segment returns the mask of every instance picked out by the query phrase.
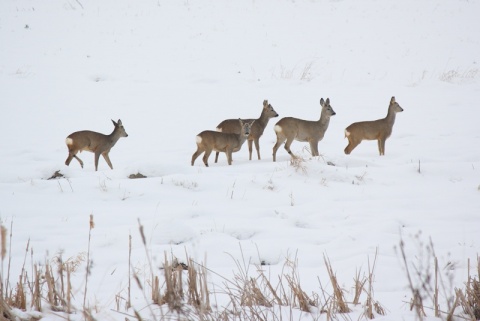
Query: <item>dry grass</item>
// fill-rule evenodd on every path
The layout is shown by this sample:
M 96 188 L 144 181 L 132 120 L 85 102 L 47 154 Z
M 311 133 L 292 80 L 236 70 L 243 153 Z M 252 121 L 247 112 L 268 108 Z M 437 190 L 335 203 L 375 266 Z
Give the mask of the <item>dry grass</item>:
M 457 289 L 456 291 L 457 297 L 459 304 L 462 308 L 465 314 L 469 316 L 470 320 L 480 320 L 480 257 L 477 257 L 477 278 L 471 276 L 470 265 L 470 259 L 468 262 L 468 279 L 465 285 L 466 286 L 464 291 Z
M 477 77 L 480 72 L 479 68 L 471 68 L 466 70 L 454 69 L 448 70 L 444 72 L 439 76 L 439 80 L 450 83 L 462 83 L 471 81 L 477 78 Z
M 232 280 L 225 279 L 224 286 L 226 292 L 230 299 L 228 314 L 249 320 L 267 320 L 280 318 L 276 314 L 280 307 L 289 307 L 291 312 L 297 309 L 304 312 L 311 313 L 313 307 L 317 306 L 317 296 L 313 295 L 310 297 L 303 289 L 299 279 L 296 260 L 292 261 L 288 259 L 283 268 L 283 273 L 274 281 L 269 278 L 265 273 L 264 266 L 255 266 L 255 271 L 250 271 L 251 263 L 234 259 L 237 267 L 237 269 Z M 222 313 L 226 314 L 227 310 Z
M 314 319 L 330 320 L 351 319 L 352 307 L 357 306 L 363 302 L 363 313 L 358 315 L 358 319 L 372 319 L 379 315 L 386 315 L 386 310 L 374 297 L 375 270 L 377 258 L 376 252 L 372 263 L 368 259 L 368 273 L 364 276 L 359 269 L 355 274 L 351 294 L 342 288 L 330 261 L 327 256 L 323 256 L 325 267 L 323 278 L 328 279 L 328 288 L 320 285 L 318 293 L 306 291 L 300 279 L 297 257 L 287 257 L 280 273 L 271 278 L 268 265 L 261 264 L 257 265 L 246 259 L 241 251 L 241 260 L 232 257 L 236 267 L 231 278 L 226 278 L 191 259 L 187 253 L 185 263 L 172 256 L 164 254 L 162 268 L 153 268 L 143 228 L 139 221 L 139 229 L 148 262 L 146 269 L 146 282 L 141 281 L 137 270 L 129 268 L 128 292 L 126 298 L 118 293 L 116 297 L 116 311 L 125 315 L 125 320 L 197 320 L 202 321 L 219 320 L 238 321 L 298 319 L 300 314 L 308 314 Z M 64 260 L 61 253 L 42 264 L 32 264 L 28 274 L 25 267 L 28 254 L 34 255 L 28 241 L 23 265 L 14 288 L 3 288 L 8 281 L 3 278 L 4 273 L 2 265 L 0 308 L 0 320 L 21 320 L 15 313 L 15 309 L 26 311 L 62 311 L 68 320 L 73 313 L 79 313 L 86 321 L 94 321 L 97 311 L 88 305 L 86 297 L 74 299 L 71 277 L 83 267 L 87 267 L 85 283 L 92 272 L 89 265 L 90 242 L 87 252 Z M 435 259 L 435 278 L 428 271 L 429 265 L 414 264 L 406 257 L 403 240 L 400 247 L 409 286 L 412 292 L 411 308 L 415 310 L 419 321 L 426 316 L 425 309 L 434 310 L 435 316 L 447 321 L 461 318 L 472 321 L 480 319 L 480 257 L 476 263 L 477 277 L 472 277 L 470 269 L 464 289 L 455 289 L 451 291 L 444 285 Z M 131 278 L 136 283 L 146 303 L 145 307 L 136 308 L 131 301 Z M 8 250 L 6 246 L 7 230 L 2 229 L 2 261 L 7 258 Z M 447 297 L 448 306 L 442 312 L 438 298 L 440 291 Z M 224 281 L 222 285 L 210 283 L 209 275 L 215 275 Z M 436 258 L 431 241 L 427 246 L 427 254 Z M 129 236 L 129 266 L 131 266 L 131 236 Z M 79 305 L 80 310 L 75 309 L 73 302 L 83 301 Z M 222 305 L 218 304 L 216 295 L 222 295 Z M 458 307 L 462 307 L 463 315 L 456 314 Z M 121 302 L 125 302 L 124 311 L 120 311 Z M 90 222 L 90 232 L 94 225 L 92 216 Z M 424 305 L 431 300 L 433 308 Z M 88 288 L 84 283 L 85 294 Z M 351 295 L 352 300 L 346 300 Z
M 74 310 L 71 305 L 72 290 L 70 279 L 70 275 L 75 272 L 84 260 L 84 256 L 80 255 L 75 258 L 71 258 L 63 263 L 61 253 L 50 261 L 48 258 L 44 264 L 36 263 L 32 264 L 30 274 L 26 268 L 26 262 L 29 252 L 33 260 L 33 251 L 30 247 L 30 241 L 28 240 L 26 248 L 24 261 L 16 283 L 13 288 L 4 288 L 2 284 L 9 284 L 10 266 L 10 262 L 8 265 L 7 279 L 3 279 L 3 263 L 2 266 L 2 276 L 1 280 L 2 294 L 0 297 L 0 320 L 12 320 L 29 321 L 38 319 L 38 314 L 29 314 L 28 318 L 25 315 L 19 316 L 15 309 L 23 311 L 36 311 L 40 312 L 45 310 L 58 311 L 72 313 Z M 2 236 L 2 251 L 6 244 L 6 238 Z M 6 229 L 2 228 L 3 232 L 6 233 Z
M 360 302 L 360 297 L 364 290 L 365 284 L 367 282 L 367 278 L 361 278 L 360 273 L 361 275 L 361 270 L 360 270 L 356 272 L 354 279 L 354 297 L 352 302 L 354 305 L 358 305 Z
M 303 63 L 303 66 L 299 66 L 297 63 L 293 68 L 288 68 L 281 64 L 279 68 L 274 68 L 272 71 L 272 78 L 289 79 L 298 79 L 302 81 L 310 81 L 314 78 L 312 73 L 315 62 L 314 60 Z
M 410 302 L 410 308 L 415 311 L 418 320 L 422 320 L 427 316 L 426 309 L 434 311 L 434 316 L 443 320 L 450 321 L 461 319 L 472 321 L 480 320 L 480 283 L 475 277 L 471 277 L 470 270 L 470 261 L 468 261 L 468 277 L 464 290 L 454 288 L 452 284 L 453 276 L 452 272 L 455 268 L 456 264 L 449 261 L 445 266 L 449 268 L 444 269 L 445 276 L 439 273 L 438 260 L 434 248 L 432 239 L 425 245 L 419 239 L 421 232 L 415 236 L 419 254 L 416 256 L 417 262 L 413 263 L 408 260 L 405 251 L 405 243 L 401 239 L 400 246 L 400 251 L 410 289 L 412 293 L 412 298 Z M 480 274 L 480 258 L 477 257 L 477 278 Z M 439 303 L 439 298 L 442 294 L 444 303 L 446 306 L 442 308 Z M 426 262 L 433 262 L 434 266 L 432 275 L 430 264 Z M 462 307 L 463 314 L 458 313 L 458 307 Z M 430 300 L 432 306 L 427 305 Z
M 411 267 L 407 258 L 404 241 L 401 239 L 399 247 L 407 278 L 409 288 L 412 294 L 412 297 L 410 301 L 410 311 L 414 310 L 418 320 L 423 320 L 426 315 L 424 308 L 424 298 L 431 293 L 431 289 L 430 282 L 431 278 L 429 266 L 423 267 L 422 259 L 425 259 L 423 253 L 424 248 L 422 243 L 419 243 L 419 249 L 421 253 L 419 257 L 419 261 L 417 265 L 413 265 L 413 273 L 410 271 Z M 415 240 L 419 241 L 419 235 L 417 235 Z M 427 247 L 429 254 L 431 250 Z M 427 263 L 430 258 L 426 258 Z
M 93 214 L 90 214 L 89 225 L 88 247 L 87 254 L 87 260 L 85 278 L 85 286 L 84 290 L 83 309 L 87 311 L 86 301 L 88 289 L 88 278 L 91 273 L 90 258 L 91 235 L 92 230 L 95 226 L 94 220 L 93 218 Z
M 371 266 L 369 259 L 368 262 L 369 271 L 368 278 L 364 279 L 364 282 L 361 284 L 363 289 L 367 292 L 367 298 L 365 304 L 364 315 L 369 319 L 374 319 L 375 317 L 374 312 L 379 315 L 386 315 L 386 311 L 384 307 L 379 302 L 374 299 L 374 292 L 373 287 L 374 277 L 374 273 L 378 252 L 378 248 L 375 253 L 374 261 Z M 364 285 L 367 281 L 368 288 L 365 290 Z
M 65 176 L 59 171 L 61 170 L 58 170 L 54 172 L 51 177 L 48 178 L 48 180 L 50 180 L 59 178 L 63 178 Z
M 136 179 L 147 178 L 147 176 L 143 175 L 144 174 L 137 172 L 139 173 L 133 174 L 131 174 L 127 177 L 130 179 Z
M 299 171 L 306 175 L 307 173 L 307 167 L 305 161 L 305 159 L 299 156 L 295 155 L 292 154 L 289 164 L 294 168 L 296 172 L 300 172 Z
M 349 308 L 344 296 L 344 292 L 341 288 L 337 280 L 337 278 L 333 270 L 330 262 L 328 258 L 324 254 L 324 260 L 333 290 L 333 295 L 332 308 L 334 312 L 342 313 L 346 313 L 350 312 L 350 308 Z

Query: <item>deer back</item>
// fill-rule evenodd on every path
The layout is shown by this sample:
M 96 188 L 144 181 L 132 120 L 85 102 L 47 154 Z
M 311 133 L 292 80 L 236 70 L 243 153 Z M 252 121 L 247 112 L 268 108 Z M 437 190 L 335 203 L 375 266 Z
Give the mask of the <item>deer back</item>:
M 391 136 L 392 131 L 396 116 L 396 113 L 403 111 L 403 108 L 395 101 L 395 97 L 392 97 L 388 108 L 387 117 L 371 121 L 366 121 L 356 122 L 347 127 L 345 131 L 347 136 L 350 136 L 358 140 L 377 140 L 383 138 L 387 138 Z
M 286 137 L 294 138 L 299 141 L 322 140 L 329 124 L 330 117 L 336 114 L 330 104 L 329 97 L 325 102 L 322 97 L 320 101 L 322 108 L 320 119 L 316 121 L 305 120 L 292 117 L 287 117 L 283 118 L 276 124 L 274 129 L 278 133 L 282 133 Z

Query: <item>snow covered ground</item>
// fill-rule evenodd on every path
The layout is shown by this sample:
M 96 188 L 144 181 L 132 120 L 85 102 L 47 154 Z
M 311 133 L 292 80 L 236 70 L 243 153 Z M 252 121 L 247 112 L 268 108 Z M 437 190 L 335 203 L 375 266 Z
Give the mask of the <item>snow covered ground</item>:
M 262 261 L 274 280 L 288 259 L 297 258 L 302 284 L 307 292 L 320 292 L 318 281 L 329 284 L 323 256 L 327 254 L 342 286 L 350 292 L 356 270 L 366 272 L 378 249 L 374 283 L 375 297 L 388 310 L 384 320 L 415 320 L 407 302 L 412 298 L 398 247 L 402 238 L 411 264 L 422 259 L 422 250 L 431 237 L 443 273 L 454 274 L 453 286 L 462 288 L 467 278 L 469 258 L 473 269 L 480 247 L 480 133 L 479 129 L 480 67 L 480 1 L 283 1 L 232 1 L 20 0 L 0 2 L 0 217 L 3 225 L 12 231 L 10 280 L 3 280 L 14 285 L 23 265 L 28 239 L 33 254 L 27 256 L 27 267 L 61 254 L 66 259 L 88 250 L 89 218 L 93 214 L 95 227 L 91 232 L 90 256 L 93 263 L 87 295 L 88 304 L 98 307 L 98 320 L 124 320 L 125 316 L 114 312 L 115 295 L 125 291 L 128 274 L 128 239 L 132 236 L 132 264 L 141 272 L 147 273 L 145 251 L 138 230 L 139 220 L 144 227 L 155 266 L 161 266 L 165 252 L 184 260 L 186 253 L 220 275 L 230 278 L 235 267 L 233 258 L 259 265 Z M 281 116 L 269 122 L 260 143 L 262 159 L 249 161 L 246 147 L 233 155 L 234 164 L 228 167 L 224 154 L 216 165 L 211 155 L 209 169 L 198 158 L 194 167 L 190 166 L 196 135 L 228 118 L 258 118 L 265 98 Z M 281 147 L 272 163 L 273 125 L 286 115 L 311 120 L 319 119 L 321 98 L 329 98 L 336 113 L 319 147 L 321 157 L 311 158 L 305 143 L 294 142 L 291 149 L 306 160 L 299 169 L 291 166 L 286 151 Z M 121 119 L 130 137 L 120 139 L 110 154 L 114 171 L 101 158 L 98 172 L 94 171 L 93 154 L 86 152 L 79 155 L 86 165 L 83 170 L 75 159 L 67 168 L 65 136 L 83 128 L 109 134 L 113 128 L 110 119 Z M 392 137 L 386 143 L 386 156 L 379 157 L 376 142 L 363 142 L 349 155 L 345 155 L 344 128 L 355 121 L 383 118 L 393 95 L 405 111 L 397 115 Z M 84 270 L 79 270 L 74 288 L 77 307 L 81 307 L 84 294 Z M 148 304 L 135 288 L 133 304 L 137 309 Z M 58 169 L 66 178 L 47 180 Z M 208 280 L 217 286 L 221 283 L 215 273 Z M 128 179 L 139 171 L 147 179 Z

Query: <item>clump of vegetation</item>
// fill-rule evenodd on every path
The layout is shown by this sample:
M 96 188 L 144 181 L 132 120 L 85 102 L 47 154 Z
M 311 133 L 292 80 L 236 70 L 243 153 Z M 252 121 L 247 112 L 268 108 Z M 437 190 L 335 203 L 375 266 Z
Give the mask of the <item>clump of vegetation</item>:
M 450 83 L 465 82 L 471 81 L 477 78 L 477 77 L 480 73 L 480 70 L 477 68 L 472 68 L 463 70 L 455 69 L 447 70 L 440 74 L 439 79 L 439 80 Z
M 477 257 L 477 277 L 472 277 L 470 269 L 470 259 L 468 262 L 468 279 L 465 285 L 466 286 L 464 291 L 457 289 L 456 291 L 457 297 L 464 312 L 467 315 L 473 320 L 480 320 L 480 257 Z
M 138 172 L 139 173 L 133 174 L 131 174 L 127 177 L 130 179 L 137 179 L 142 178 L 146 178 L 148 177 L 144 175 Z
M 51 174 L 53 175 L 47 179 L 49 180 L 59 178 L 63 178 L 64 176 L 61 172 L 60 174 L 60 170 L 58 170 L 53 173 L 55 174 Z
M 295 170 L 295 171 L 299 172 L 299 171 L 306 175 L 307 173 L 307 168 L 306 164 L 305 159 L 299 156 L 295 155 L 290 158 L 290 162 L 289 163 Z

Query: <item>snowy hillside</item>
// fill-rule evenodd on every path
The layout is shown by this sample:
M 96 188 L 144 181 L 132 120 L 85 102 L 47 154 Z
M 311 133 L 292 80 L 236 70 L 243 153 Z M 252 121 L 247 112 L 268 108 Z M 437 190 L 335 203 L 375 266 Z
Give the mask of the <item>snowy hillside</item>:
M 355 274 L 367 275 L 377 252 L 373 284 L 376 299 L 387 311 L 381 320 L 416 320 L 416 313 L 410 310 L 411 293 L 399 244 L 403 240 L 409 268 L 432 264 L 433 254 L 426 250 L 432 240 L 447 290 L 439 299 L 444 311 L 456 288 L 463 288 L 469 275 L 478 279 L 476 264 L 480 246 L 480 141 L 478 100 L 480 96 L 480 1 L 447 1 L 231 1 L 19 0 L 0 2 L 0 147 L 0 218 L 9 235 L 2 270 L 3 285 L 14 288 L 24 266 L 32 277 L 33 265 L 43 266 L 61 254 L 63 259 L 82 257 L 80 266 L 72 276 L 73 306 L 81 311 L 85 304 L 99 321 L 134 319 L 133 309 L 139 310 L 145 320 L 154 320 L 159 307 L 149 311 L 150 273 L 161 276 L 165 255 L 187 263 L 186 255 L 207 267 L 209 287 L 218 307 L 225 305 L 224 280 L 231 280 L 241 261 L 254 276 L 260 265 L 274 283 L 293 260 L 305 293 L 321 293 L 320 284 L 330 291 L 331 285 L 324 260 L 327 256 L 348 300 L 352 299 Z M 224 153 L 216 164 L 212 153 L 207 169 L 199 157 L 193 167 L 189 163 L 196 148 L 195 135 L 206 129 L 214 130 L 224 118 L 258 118 L 266 98 L 280 116 L 270 121 L 260 141 L 262 160 L 248 160 L 247 144 L 233 156 L 233 166 L 228 166 Z M 282 146 L 277 153 L 277 162 L 272 161 L 275 122 L 288 116 L 317 121 L 321 112 L 320 99 L 329 97 L 335 114 L 319 147 L 321 157 L 311 157 L 307 143 L 293 142 L 292 152 L 304 159 L 294 167 Z M 113 171 L 101 157 L 96 173 L 93 153 L 81 152 L 84 168 L 74 159 L 68 168 L 64 163 L 68 155 L 65 138 L 74 131 L 87 129 L 107 134 L 113 130 L 112 120 L 121 119 L 129 136 L 119 140 L 110 153 Z M 376 141 L 364 141 L 349 155 L 345 155 L 344 129 L 352 122 L 384 118 L 392 95 L 402 107 L 386 145 L 386 155 L 379 157 Z M 144 289 L 131 284 L 132 309 L 118 308 L 117 295 L 125 297 L 132 270 L 141 277 Z M 291 320 L 328 320 L 319 309 L 303 315 L 296 308 L 279 314 Z M 61 320 L 66 315 L 52 312 L 44 305 L 43 320 Z M 434 320 L 433 303 L 425 298 L 427 319 Z M 364 308 L 357 306 L 346 318 L 359 319 Z M 138 224 L 144 227 L 147 245 L 143 246 Z M 90 261 L 90 272 L 86 281 L 86 252 Z M 143 179 L 128 179 L 137 172 L 147 176 Z M 57 170 L 65 177 L 48 180 Z M 84 319 L 80 313 L 70 316 L 71 320 Z M 95 228 L 89 229 L 90 214 Z M 129 236 L 132 240 L 129 261 Z

